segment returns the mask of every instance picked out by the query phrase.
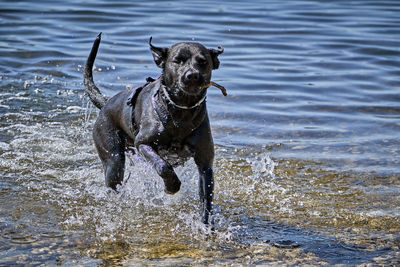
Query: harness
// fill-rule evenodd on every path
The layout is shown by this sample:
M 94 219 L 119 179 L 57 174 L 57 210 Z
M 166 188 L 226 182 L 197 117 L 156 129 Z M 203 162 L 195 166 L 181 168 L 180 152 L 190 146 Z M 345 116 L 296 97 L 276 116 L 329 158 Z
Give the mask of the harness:
M 146 84 L 143 85 L 143 86 L 136 88 L 132 94 L 128 99 L 126 104 L 130 107 L 131 111 L 130 109 L 129 115 L 130 117 L 129 119 L 131 122 L 129 126 L 130 131 L 134 134 L 137 130 L 135 126 L 136 126 L 136 122 L 135 124 L 133 113 L 134 113 L 134 108 L 138 97 L 140 93 L 146 86 L 155 81 L 156 80 L 150 77 L 149 77 L 147 78 L 146 79 Z

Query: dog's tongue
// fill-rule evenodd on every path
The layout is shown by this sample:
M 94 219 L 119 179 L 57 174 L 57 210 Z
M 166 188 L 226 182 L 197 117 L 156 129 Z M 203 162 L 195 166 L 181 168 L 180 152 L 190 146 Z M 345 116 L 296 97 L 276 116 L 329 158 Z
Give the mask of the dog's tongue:
M 216 83 L 211 81 L 210 83 L 202 87 L 205 88 L 210 88 L 208 87 L 213 86 L 219 88 L 224 96 L 227 96 L 227 92 L 226 89 L 222 86 Z

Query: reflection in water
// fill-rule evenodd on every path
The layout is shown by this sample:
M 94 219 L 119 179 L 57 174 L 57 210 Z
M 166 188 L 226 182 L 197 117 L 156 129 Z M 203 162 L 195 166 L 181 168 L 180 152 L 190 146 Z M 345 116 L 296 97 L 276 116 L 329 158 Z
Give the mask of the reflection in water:
M 319 2 L 232 3 L 162 2 L 76 3 L 72 0 L 56 6 L 39 3 L 4 3 L 0 31 L 5 36 L 0 45 L 0 265 L 80 265 L 95 266 L 103 264 L 150 265 L 312 264 L 372 264 L 395 265 L 400 262 L 400 210 L 398 74 L 399 41 L 393 37 L 399 35 L 398 3 L 389 1 Z M 223 97 L 218 90 L 209 90 L 208 105 L 216 145 L 215 230 L 205 228 L 199 218 L 197 173 L 193 161 L 177 169 L 183 183 L 181 191 L 175 196 L 165 195 L 162 181 L 145 161 L 130 155 L 124 184 L 116 194 L 105 188 L 101 166 L 91 140 L 91 129 L 97 114 L 83 94 L 82 67 L 94 37 L 101 31 L 104 35 L 104 42 L 99 52 L 94 75 L 107 94 L 111 95 L 128 86 L 143 85 L 145 76 L 157 77 L 161 71 L 154 66 L 147 44 L 150 34 L 160 46 L 193 39 L 215 49 L 220 43 L 225 49 L 219 69 L 212 79 L 229 89 L 229 97 Z

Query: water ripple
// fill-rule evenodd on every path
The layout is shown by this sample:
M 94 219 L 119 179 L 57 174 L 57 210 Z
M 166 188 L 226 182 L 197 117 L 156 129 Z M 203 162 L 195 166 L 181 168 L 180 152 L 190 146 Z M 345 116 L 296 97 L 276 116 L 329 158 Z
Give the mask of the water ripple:
M 258 1 L 245 2 L 179 1 L 88 1 L 71 0 L 56 4 L 51 1 L 3 1 L 0 19 L 0 137 L 0 230 L 0 264 L 86 265 L 133 263 L 182 265 L 186 264 L 267 265 L 272 263 L 294 265 L 349 264 L 396 265 L 399 258 L 399 200 L 396 194 L 399 187 L 400 146 L 399 139 L 400 123 L 399 68 L 400 64 L 399 17 L 400 6 L 397 1 Z M 99 32 L 104 32 L 94 71 L 95 80 L 105 94 L 112 95 L 128 86 L 141 86 L 148 76 L 157 77 L 162 71 L 154 65 L 147 41 L 151 35 L 155 45 L 166 47 L 181 41 L 199 41 L 211 48 L 224 47 L 220 68 L 213 73 L 213 80 L 225 86 L 229 95 L 225 97 L 211 87 L 207 99 L 216 149 L 216 228 L 214 238 L 198 219 L 196 172 L 192 162 L 178 170 L 183 182 L 182 191 L 174 197 L 164 195 L 162 182 L 144 162 L 134 157 L 135 167 L 128 165 L 127 179 L 119 194 L 113 194 L 104 187 L 102 169 L 90 136 L 96 113 L 83 93 L 82 70 L 93 41 Z

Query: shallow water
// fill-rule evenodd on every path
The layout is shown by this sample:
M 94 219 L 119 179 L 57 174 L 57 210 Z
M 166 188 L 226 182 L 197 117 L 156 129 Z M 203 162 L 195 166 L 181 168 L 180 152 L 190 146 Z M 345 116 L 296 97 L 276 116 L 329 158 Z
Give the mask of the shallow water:
M 85 2 L 69 0 L 60 5 L 49 1 L 2 1 L 0 19 L 0 265 L 59 265 L 63 266 L 134 265 L 255 265 L 300 264 L 323 265 L 400 264 L 400 138 L 400 70 L 400 4 L 396 1 L 267 1 L 238 2 L 149 1 L 138 3 L 127 1 L 97 1 Z M 127 165 L 126 182 L 115 195 L 104 187 L 102 170 L 90 135 L 97 113 L 83 93 L 82 69 L 94 39 L 100 31 L 104 34 L 96 63 L 95 80 L 106 94 L 112 95 L 128 86 L 141 86 L 148 76 L 157 77 L 160 72 L 152 61 L 147 42 L 151 35 L 156 46 L 167 46 L 182 41 L 198 41 L 213 49 L 222 44 L 226 51 L 220 56 L 221 67 L 213 73 L 213 80 L 228 88 L 228 97 L 223 97 L 217 89 L 209 89 L 207 100 L 216 149 L 215 172 L 215 232 L 211 232 L 200 223 L 197 190 L 197 175 L 192 160 L 176 170 L 183 183 L 181 191 L 175 196 L 164 195 L 162 182 L 143 160 L 132 155 Z

